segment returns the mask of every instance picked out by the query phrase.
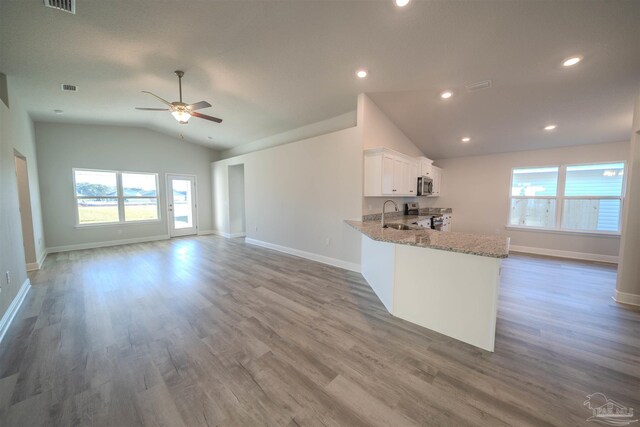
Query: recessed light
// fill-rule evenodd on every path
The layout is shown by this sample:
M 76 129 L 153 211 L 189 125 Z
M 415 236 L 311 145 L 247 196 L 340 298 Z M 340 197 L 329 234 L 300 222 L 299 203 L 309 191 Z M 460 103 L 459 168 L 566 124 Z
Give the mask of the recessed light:
M 451 91 L 445 91 L 440 94 L 441 98 L 446 99 L 451 98 L 453 94 Z
M 579 56 L 573 56 L 575 57 L 571 57 L 564 60 L 562 64 L 565 67 L 569 67 L 575 65 L 581 61 L 583 57 Z
M 55 114 L 60 115 L 64 113 L 63 110 L 57 109 L 53 110 L 53 111 Z
M 465 143 L 467 142 L 470 142 L 470 138 L 469 137 L 465 137 L 460 140 Z
M 411 0 L 395 0 L 395 4 L 399 7 L 403 7 L 407 5 L 410 1 Z
M 356 72 L 356 76 L 361 79 L 367 77 L 368 73 L 366 70 L 362 69 Z
M 550 124 L 546 126 L 545 125 L 544 130 L 549 131 L 555 130 L 557 127 L 558 126 L 554 124 Z

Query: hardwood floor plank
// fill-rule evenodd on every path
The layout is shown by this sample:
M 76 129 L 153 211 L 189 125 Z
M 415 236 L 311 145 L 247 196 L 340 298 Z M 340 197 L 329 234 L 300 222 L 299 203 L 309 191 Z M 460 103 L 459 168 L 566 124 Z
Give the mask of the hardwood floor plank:
M 517 255 L 503 261 L 495 353 L 490 353 L 390 316 L 360 274 L 250 245 L 238 239 L 203 236 L 49 255 L 42 270 L 31 273 L 32 289 L 0 347 L 0 426 L 157 426 L 353 426 L 386 425 L 500 426 L 581 425 L 591 413 L 581 405 L 589 393 L 602 392 L 623 405 L 640 410 L 640 310 L 624 308 L 611 301 L 616 271 L 611 265 Z

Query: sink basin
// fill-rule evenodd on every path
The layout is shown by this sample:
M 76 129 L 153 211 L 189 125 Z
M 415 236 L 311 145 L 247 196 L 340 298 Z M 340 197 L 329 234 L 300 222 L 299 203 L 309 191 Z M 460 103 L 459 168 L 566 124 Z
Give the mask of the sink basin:
M 405 224 L 386 224 L 385 223 L 384 228 L 391 228 L 397 230 L 412 230 L 416 228 L 414 227 L 412 227 Z

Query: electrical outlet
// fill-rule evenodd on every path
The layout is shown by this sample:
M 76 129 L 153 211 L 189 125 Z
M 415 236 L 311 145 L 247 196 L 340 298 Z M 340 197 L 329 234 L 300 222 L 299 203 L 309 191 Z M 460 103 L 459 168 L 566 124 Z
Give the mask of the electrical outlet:
M 6 271 L 5 276 L 6 280 L 6 284 L 8 285 L 11 284 L 11 276 L 10 271 Z
M 329 246 L 331 242 L 331 238 L 329 237 L 328 236 L 325 240 L 326 247 L 327 246 Z
M 258 226 L 255 226 L 255 232 L 259 231 L 258 230 Z

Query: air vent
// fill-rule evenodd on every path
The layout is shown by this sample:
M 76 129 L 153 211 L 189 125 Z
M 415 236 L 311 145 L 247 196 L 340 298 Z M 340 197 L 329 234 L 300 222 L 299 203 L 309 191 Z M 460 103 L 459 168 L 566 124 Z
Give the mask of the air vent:
M 44 0 L 45 6 L 64 11 L 69 13 L 76 14 L 76 0 Z
M 61 90 L 67 92 L 76 92 L 78 91 L 78 87 L 76 85 L 66 84 L 61 84 Z
M 466 88 L 468 92 L 473 92 L 484 89 L 489 88 L 493 85 L 491 80 L 486 80 L 484 81 L 478 82 L 467 85 Z

